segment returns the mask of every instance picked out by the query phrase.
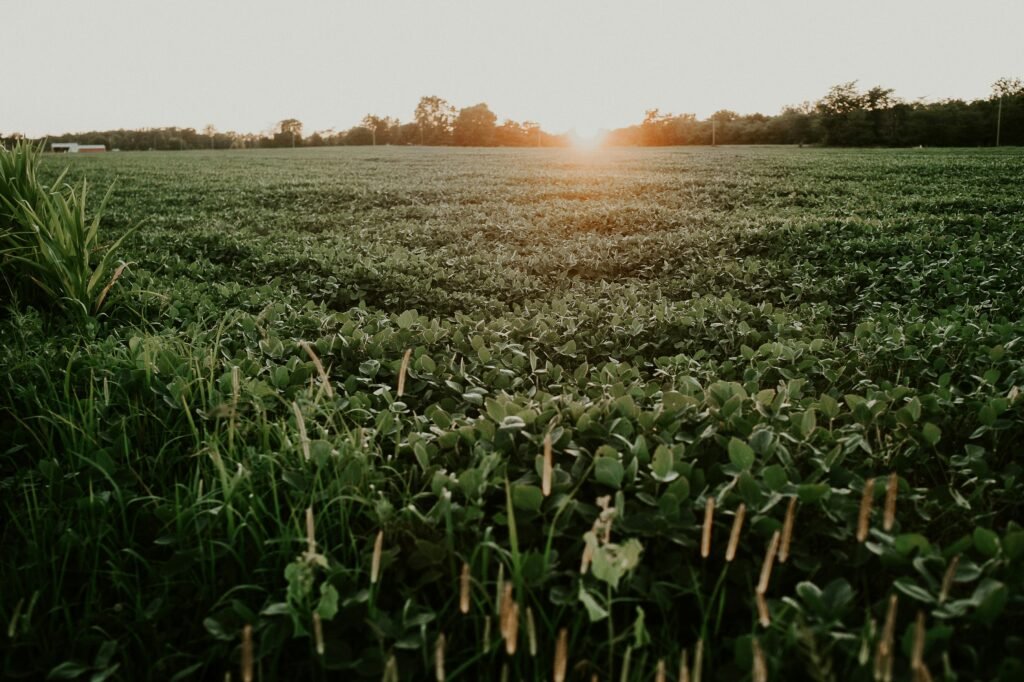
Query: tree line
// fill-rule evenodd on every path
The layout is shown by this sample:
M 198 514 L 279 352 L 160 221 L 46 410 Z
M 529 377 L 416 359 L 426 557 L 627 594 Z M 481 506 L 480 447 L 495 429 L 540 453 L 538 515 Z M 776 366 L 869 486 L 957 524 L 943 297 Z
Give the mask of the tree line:
M 811 144 L 833 146 L 961 146 L 1024 145 L 1024 82 L 1016 78 L 1003 78 L 993 84 L 990 98 L 969 101 L 950 99 L 935 102 L 907 101 L 895 96 L 893 89 L 876 86 L 862 91 L 855 81 L 835 85 L 819 100 L 785 108 L 777 115 L 752 114 L 741 115 L 729 110 L 720 110 L 702 121 L 692 114 L 671 114 L 649 109 L 640 124 L 611 131 L 606 139 L 606 144 L 651 146 L 726 144 Z
M 647 111 L 641 123 L 607 132 L 603 143 L 614 146 L 656 146 L 726 144 L 798 144 L 840 146 L 963 146 L 1024 145 L 1024 80 L 1004 77 L 993 84 L 990 97 L 976 100 L 907 101 L 896 96 L 891 88 L 876 86 L 862 91 L 855 81 L 835 85 L 817 101 L 786 107 L 778 115 L 742 114 L 723 109 L 703 120 L 692 114 L 666 114 L 655 108 Z M 280 121 L 272 130 L 261 133 L 223 132 L 208 125 L 200 131 L 178 127 L 69 133 L 47 137 L 50 142 L 76 141 L 85 144 L 104 144 L 110 149 L 135 150 L 179 150 L 307 147 L 353 145 L 399 145 L 545 147 L 569 145 L 569 136 L 546 133 L 537 122 L 504 119 L 501 123 L 485 102 L 459 109 L 438 96 L 422 96 L 409 122 L 386 116 L 366 115 L 358 125 L 344 130 L 318 130 L 306 135 L 303 123 L 294 117 Z M 16 134 L 6 138 L 0 133 L 0 143 L 24 137 Z
M 344 130 L 317 130 L 307 134 L 303 123 L 295 117 L 279 121 L 272 130 L 259 133 L 241 133 L 234 131 L 218 131 L 211 124 L 202 129 L 170 127 L 133 130 L 127 129 L 70 133 L 47 136 L 47 142 L 78 142 L 84 144 L 104 144 L 109 148 L 127 151 L 274 148 L 367 145 L 499 146 L 512 147 L 541 146 L 547 147 L 568 145 L 568 137 L 545 132 L 538 123 L 529 121 L 521 122 L 505 119 L 499 125 L 498 118 L 484 102 L 458 109 L 439 96 L 425 96 L 420 99 L 411 121 L 404 123 L 397 118 L 369 114 L 357 125 Z M 25 137 L 15 134 L 5 138 L 10 141 Z M 0 133 L 0 142 L 6 140 Z

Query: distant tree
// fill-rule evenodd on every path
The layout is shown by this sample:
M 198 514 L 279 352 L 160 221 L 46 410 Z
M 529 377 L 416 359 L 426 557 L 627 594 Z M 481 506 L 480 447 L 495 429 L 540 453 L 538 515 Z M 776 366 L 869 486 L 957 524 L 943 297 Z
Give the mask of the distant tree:
M 850 81 L 832 86 L 826 95 L 817 102 L 817 109 L 820 116 L 825 135 L 825 143 L 835 145 L 846 145 L 855 143 L 856 139 L 855 131 L 858 114 L 863 112 L 863 98 L 857 87 L 857 81 Z
M 539 147 L 543 146 L 543 140 L 544 138 L 541 126 L 538 122 L 530 121 L 524 121 L 522 127 L 526 135 L 526 145 Z
M 398 128 L 400 124 L 399 119 L 388 117 L 382 117 L 374 115 L 366 115 L 362 121 L 362 126 L 370 130 L 372 139 L 372 144 L 392 144 L 392 131 Z
M 875 86 L 861 95 L 861 104 L 867 113 L 867 117 L 870 122 L 872 139 L 871 144 L 880 144 L 896 135 L 896 131 L 886 124 L 887 118 L 891 123 L 894 119 L 890 115 L 897 100 L 893 97 L 894 89 Z
M 435 96 L 426 96 L 421 98 L 414 112 L 414 118 L 419 130 L 421 144 L 438 145 L 450 143 L 455 112 L 455 108 L 442 98 Z
M 290 118 L 278 122 L 276 129 L 273 135 L 273 146 L 278 147 L 296 147 L 302 145 L 302 136 L 303 124 L 298 119 Z
M 345 132 L 343 145 L 373 145 L 373 134 L 370 128 L 363 126 L 356 126 Z
M 992 86 L 992 97 L 997 100 L 996 131 L 995 145 L 999 146 L 1003 140 L 1003 113 L 1004 100 L 1011 99 L 1024 99 L 1024 82 L 1019 78 L 1004 77 L 997 80 Z M 1015 139 L 1010 143 L 1020 144 L 1019 140 Z M 1017 129 L 1016 133 L 1024 132 Z M 1018 137 L 1011 134 L 1011 138 Z
M 495 144 L 496 125 L 497 117 L 484 102 L 476 105 L 461 109 L 453 124 L 453 138 L 454 144 L 462 146 L 491 146 Z
M 216 131 L 215 127 L 211 124 L 207 124 L 203 129 L 203 135 L 208 138 L 209 142 L 210 149 L 213 149 L 214 147 L 216 136 Z

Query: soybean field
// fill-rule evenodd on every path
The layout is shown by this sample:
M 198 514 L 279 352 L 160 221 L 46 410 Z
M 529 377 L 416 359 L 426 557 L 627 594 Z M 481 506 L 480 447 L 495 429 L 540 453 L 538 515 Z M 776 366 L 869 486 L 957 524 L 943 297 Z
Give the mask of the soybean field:
M 126 264 L 96 315 L 74 318 L 35 299 L 8 298 L 0 312 L 0 654 L 4 679 L 161 680 L 965 680 L 1024 679 L 1024 154 L 1020 149 L 903 150 L 742 147 L 601 150 L 361 148 L 47 156 L 41 171 L 51 182 L 89 181 L 91 211 L 111 185 L 99 232 Z

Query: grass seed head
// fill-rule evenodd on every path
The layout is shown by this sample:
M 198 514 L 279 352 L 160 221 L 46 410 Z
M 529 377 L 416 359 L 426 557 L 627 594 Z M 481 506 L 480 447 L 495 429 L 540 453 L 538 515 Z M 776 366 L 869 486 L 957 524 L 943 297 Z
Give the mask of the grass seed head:
M 542 479 L 542 493 L 544 497 L 549 496 L 551 492 L 553 461 L 551 436 L 550 433 L 545 436 L 544 441 Z
M 325 652 L 325 648 L 322 625 L 322 620 L 319 612 L 314 611 L 312 617 L 312 618 L 316 651 L 319 656 L 323 656 Z
M 469 563 L 465 562 L 462 567 L 460 578 L 460 612 L 463 614 L 468 614 L 470 609 L 471 601 L 471 575 Z
M 398 379 L 397 392 L 397 397 L 402 397 L 404 393 L 405 381 L 412 350 L 411 347 L 405 351 L 402 360 Z
M 944 574 L 938 600 L 940 604 L 945 602 L 948 597 L 952 587 L 956 574 L 960 558 L 959 554 L 952 558 Z
M 307 545 L 307 550 L 308 554 L 312 555 L 316 553 L 315 526 L 314 515 L 312 507 L 308 507 L 305 512 L 306 535 Z
M 690 682 L 690 674 L 688 656 L 688 650 L 684 648 L 680 654 L 680 658 L 678 676 L 678 682 Z
M 714 497 L 709 495 L 706 502 L 704 519 L 702 532 L 701 551 L 701 558 L 707 559 L 710 553 L 711 537 L 713 520 L 715 504 Z
M 780 563 L 785 563 L 789 556 L 790 548 L 794 526 L 797 503 L 797 497 L 792 497 L 789 502 L 784 520 L 781 543 L 778 557 Z
M 379 581 L 380 572 L 381 558 L 383 546 L 383 532 L 381 529 L 376 536 L 371 563 L 371 571 L 370 580 L 371 584 L 375 584 Z
M 857 532 L 856 537 L 858 542 L 862 543 L 867 539 L 870 525 L 870 517 L 873 505 L 875 478 L 870 478 L 865 481 L 859 510 Z
M 560 629 L 555 652 L 553 670 L 553 676 L 554 682 L 564 682 L 566 677 L 568 656 L 568 630 L 564 627 Z
M 758 638 L 754 637 L 752 640 L 752 654 L 753 658 L 752 673 L 752 682 L 767 682 L 768 676 L 767 666 L 764 653 L 760 645 Z
M 703 662 L 703 638 L 699 638 L 696 644 L 695 649 L 693 666 L 691 674 L 691 682 L 701 682 Z
M 727 562 L 731 562 L 735 556 L 746 512 L 746 504 L 740 503 L 735 515 L 726 552 L 725 559 Z
M 444 682 L 446 678 L 445 671 L 445 653 L 446 639 L 444 633 L 440 633 L 435 643 L 434 659 L 435 665 L 435 678 L 436 682 Z
M 242 682 L 252 682 L 254 678 L 254 655 L 253 648 L 252 627 L 250 624 L 246 624 L 243 629 L 242 636 L 240 671 Z
M 894 524 L 899 483 L 899 479 L 895 472 L 889 475 L 887 485 L 883 521 L 883 528 L 887 533 L 891 530 Z
M 925 615 L 922 610 L 918 610 L 916 617 L 911 659 L 911 670 L 915 672 L 919 671 L 923 664 L 923 660 L 925 645 L 926 630 L 925 621 Z
M 763 561 L 759 582 L 756 591 L 763 595 L 767 592 L 775 559 L 780 541 L 780 535 L 779 531 L 775 531 L 772 536 Z
M 302 412 L 297 403 L 293 401 L 292 408 L 296 419 L 296 423 L 299 433 L 300 443 L 304 460 L 309 462 L 310 456 L 310 442 L 307 433 L 306 426 Z
M 536 657 L 538 650 L 538 642 L 536 633 L 536 629 L 534 617 L 532 609 L 528 606 L 526 609 L 526 616 L 529 652 L 531 657 Z
M 300 344 L 313 363 L 319 375 L 324 391 L 328 397 L 333 397 L 334 393 L 328 376 L 320 359 L 308 342 L 302 341 Z
M 885 622 L 883 626 L 882 633 L 877 646 L 874 669 L 875 680 L 883 682 L 889 682 L 892 678 L 894 659 L 893 645 L 898 601 L 898 596 L 894 594 L 890 596 Z
M 770 614 L 765 596 L 760 592 L 755 592 L 755 600 L 758 612 L 758 616 L 760 625 L 765 628 L 769 627 L 771 623 Z

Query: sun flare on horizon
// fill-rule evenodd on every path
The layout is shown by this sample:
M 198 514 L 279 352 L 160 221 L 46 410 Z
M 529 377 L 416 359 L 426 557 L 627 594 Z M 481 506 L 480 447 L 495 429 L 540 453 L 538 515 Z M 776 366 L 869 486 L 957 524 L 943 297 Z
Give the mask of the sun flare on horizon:
M 601 146 L 607 134 L 606 130 L 593 126 L 577 126 L 569 132 L 568 135 L 573 147 L 584 149 L 593 149 Z

